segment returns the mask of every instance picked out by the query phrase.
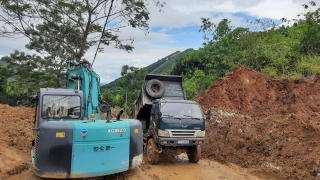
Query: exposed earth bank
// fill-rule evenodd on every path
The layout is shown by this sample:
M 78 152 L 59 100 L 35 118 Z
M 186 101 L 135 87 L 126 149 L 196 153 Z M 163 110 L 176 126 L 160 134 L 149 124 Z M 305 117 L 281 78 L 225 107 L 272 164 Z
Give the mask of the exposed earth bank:
M 197 100 L 205 111 L 207 107 L 213 107 L 214 115 L 207 125 L 206 143 L 202 151 L 203 158 L 213 159 L 223 162 L 231 162 L 244 167 L 256 168 L 262 172 L 268 172 L 277 174 L 279 178 L 290 179 L 319 179 L 320 173 L 320 130 L 320 120 L 319 116 L 320 108 L 320 74 L 314 76 L 301 79 L 279 78 L 267 78 L 254 71 L 241 66 L 237 66 L 232 74 L 229 74 L 213 83 L 206 94 Z
M 248 179 L 252 180 L 263 179 L 320 179 L 320 151 L 319 147 L 320 131 L 320 121 L 319 117 L 320 107 L 320 75 L 310 77 L 302 79 L 278 78 L 267 78 L 256 72 L 238 65 L 233 73 L 229 74 L 213 83 L 206 94 L 198 100 L 204 111 L 209 107 L 213 110 L 212 117 L 206 124 L 206 140 L 202 150 L 202 159 L 196 164 L 188 162 L 184 153 L 179 156 L 163 155 L 158 165 L 150 165 L 144 162 L 139 168 L 115 175 L 90 179 L 130 179 L 134 180 L 163 179 L 167 180 L 180 179 Z M 31 172 L 30 154 L 32 135 L 32 127 L 34 116 L 34 108 L 12 107 L 5 105 L 0 105 L 0 122 L 1 126 L 0 133 L 0 180 L 29 179 L 39 179 Z

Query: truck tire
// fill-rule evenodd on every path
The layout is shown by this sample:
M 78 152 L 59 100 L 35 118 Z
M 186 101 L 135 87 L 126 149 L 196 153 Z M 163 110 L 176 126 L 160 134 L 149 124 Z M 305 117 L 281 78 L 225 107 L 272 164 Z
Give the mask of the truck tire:
M 155 79 L 151 79 L 151 81 L 150 79 L 146 85 L 145 90 L 147 91 L 148 95 L 154 98 L 158 98 L 162 96 L 163 96 L 164 92 L 165 92 L 165 88 L 163 83 L 159 80 Z
M 147 143 L 147 159 L 150 164 L 156 164 L 158 162 L 159 158 L 159 154 L 157 149 L 158 149 L 156 144 L 153 139 L 154 138 L 150 138 Z
M 201 155 L 201 147 L 199 146 L 192 146 L 187 149 L 187 154 L 189 161 L 193 163 L 197 163 L 200 159 Z

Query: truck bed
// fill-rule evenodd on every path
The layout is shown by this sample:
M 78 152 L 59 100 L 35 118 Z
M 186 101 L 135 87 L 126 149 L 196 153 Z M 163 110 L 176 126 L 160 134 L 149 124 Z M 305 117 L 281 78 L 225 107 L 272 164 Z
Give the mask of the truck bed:
M 144 84 L 142 86 L 139 97 L 138 98 L 135 102 L 134 108 L 131 115 L 132 117 L 140 120 L 144 126 L 146 119 L 149 119 L 152 103 L 155 98 L 149 96 L 146 91 L 145 88 L 146 85 L 150 80 L 155 79 L 160 80 L 164 85 L 165 91 L 164 95 L 159 98 L 169 99 L 180 100 L 184 100 L 186 99 L 184 89 L 183 91 L 182 84 L 182 78 L 181 76 L 163 75 L 148 74 L 145 78 Z

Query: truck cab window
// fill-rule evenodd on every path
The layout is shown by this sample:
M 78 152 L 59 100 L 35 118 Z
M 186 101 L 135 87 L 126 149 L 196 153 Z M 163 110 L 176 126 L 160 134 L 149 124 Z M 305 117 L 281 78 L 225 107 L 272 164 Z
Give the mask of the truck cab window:
M 202 113 L 200 108 L 197 104 L 185 103 L 186 104 L 178 103 L 167 103 L 161 107 L 162 116 L 163 115 L 165 115 L 177 117 L 182 117 L 187 118 L 185 117 L 201 119 L 203 118 Z

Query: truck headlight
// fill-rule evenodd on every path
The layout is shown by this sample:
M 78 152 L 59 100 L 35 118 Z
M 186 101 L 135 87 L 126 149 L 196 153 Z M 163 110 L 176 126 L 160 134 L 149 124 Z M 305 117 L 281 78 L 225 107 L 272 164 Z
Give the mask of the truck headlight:
M 205 131 L 198 131 L 196 135 L 196 137 L 205 137 Z
M 158 136 L 161 137 L 170 137 L 169 131 L 165 130 L 162 130 L 158 129 Z

